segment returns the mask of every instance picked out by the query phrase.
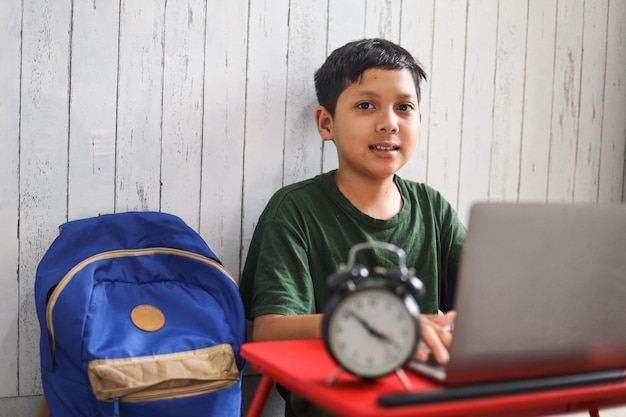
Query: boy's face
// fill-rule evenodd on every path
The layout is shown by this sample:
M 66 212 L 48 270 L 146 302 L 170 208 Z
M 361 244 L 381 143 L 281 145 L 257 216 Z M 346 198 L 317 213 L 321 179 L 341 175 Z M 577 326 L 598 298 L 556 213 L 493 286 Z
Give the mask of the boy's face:
M 415 83 L 409 69 L 389 70 L 374 68 L 365 71 L 360 79 L 350 85 L 338 96 L 334 118 L 322 107 L 318 107 L 316 114 L 318 128 L 323 140 L 334 140 L 338 153 L 339 168 L 346 173 L 378 179 L 384 179 L 394 174 L 407 162 L 414 152 L 419 135 L 421 116 L 417 99 Z

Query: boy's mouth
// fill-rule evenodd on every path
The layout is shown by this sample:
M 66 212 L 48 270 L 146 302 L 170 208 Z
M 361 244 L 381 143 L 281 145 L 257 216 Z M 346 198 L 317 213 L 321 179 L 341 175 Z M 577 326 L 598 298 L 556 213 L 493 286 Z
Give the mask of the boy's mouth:
M 369 149 L 377 151 L 395 151 L 399 149 L 399 146 L 397 145 L 371 145 L 370 144 Z

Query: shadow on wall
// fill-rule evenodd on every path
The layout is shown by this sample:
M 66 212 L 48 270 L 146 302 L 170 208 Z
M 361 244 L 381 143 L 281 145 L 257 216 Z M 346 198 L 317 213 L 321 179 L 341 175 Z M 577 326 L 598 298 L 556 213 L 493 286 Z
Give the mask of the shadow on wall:
M 244 374 L 242 384 L 242 398 L 243 416 L 245 416 L 253 399 L 257 387 L 262 377 L 247 367 L 244 370 Z M 284 401 L 275 388 L 273 387 L 265 405 L 261 417 L 284 417 Z

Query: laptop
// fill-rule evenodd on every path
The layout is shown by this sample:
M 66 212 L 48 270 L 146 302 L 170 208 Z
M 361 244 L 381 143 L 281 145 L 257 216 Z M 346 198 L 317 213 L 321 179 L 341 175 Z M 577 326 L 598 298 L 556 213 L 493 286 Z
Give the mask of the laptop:
M 570 375 L 604 376 L 609 375 L 623 379 L 626 366 L 626 205 L 510 203 L 479 203 L 472 206 L 460 268 L 455 303 L 457 313 L 449 363 L 445 366 L 413 361 L 406 368 L 436 381 L 447 387 L 523 380 L 555 376 L 557 382 Z M 491 384 L 504 389 L 507 385 Z

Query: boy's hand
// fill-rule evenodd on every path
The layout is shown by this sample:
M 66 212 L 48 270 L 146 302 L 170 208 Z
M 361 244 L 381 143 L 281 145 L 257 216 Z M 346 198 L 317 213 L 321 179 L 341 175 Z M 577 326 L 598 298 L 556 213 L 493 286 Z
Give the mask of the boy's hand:
M 446 364 L 449 360 L 449 354 L 448 350 L 452 340 L 452 334 L 448 327 L 454 323 L 456 316 L 456 311 L 450 311 L 442 315 L 433 314 L 420 316 L 421 333 L 421 337 L 416 354 L 416 359 L 423 362 L 427 361 L 430 353 L 439 364 Z

